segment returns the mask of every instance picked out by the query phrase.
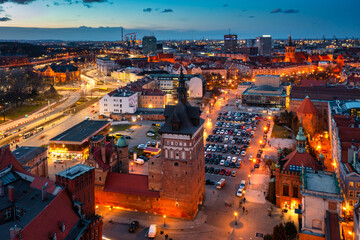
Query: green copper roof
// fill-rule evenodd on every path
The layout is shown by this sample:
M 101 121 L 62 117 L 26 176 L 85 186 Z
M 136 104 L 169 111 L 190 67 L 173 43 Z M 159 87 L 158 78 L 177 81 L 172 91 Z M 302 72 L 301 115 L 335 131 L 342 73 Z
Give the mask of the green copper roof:
M 124 136 L 121 136 L 118 140 L 116 144 L 117 147 L 127 147 L 128 145 L 127 141 Z

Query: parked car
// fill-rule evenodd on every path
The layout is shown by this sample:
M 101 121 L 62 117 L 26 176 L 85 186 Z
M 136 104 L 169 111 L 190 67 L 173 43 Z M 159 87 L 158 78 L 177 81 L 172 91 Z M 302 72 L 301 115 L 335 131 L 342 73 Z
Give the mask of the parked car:
M 232 171 L 231 174 L 232 177 L 236 177 L 237 175 L 237 171 Z
M 148 238 L 154 238 L 156 237 L 157 229 L 157 225 L 153 224 L 151 224 L 149 228 L 148 235 L 147 233 Z
M 231 170 L 227 170 L 225 173 L 226 176 L 230 176 L 231 174 Z
M 143 165 L 145 163 L 144 159 L 138 158 L 134 160 L 134 162 L 140 165 Z
M 128 231 L 131 232 L 135 232 L 139 225 L 139 222 L 137 221 L 132 221 L 130 224 Z
M 223 175 L 227 172 L 226 171 L 225 169 L 221 169 L 219 173 L 219 175 Z

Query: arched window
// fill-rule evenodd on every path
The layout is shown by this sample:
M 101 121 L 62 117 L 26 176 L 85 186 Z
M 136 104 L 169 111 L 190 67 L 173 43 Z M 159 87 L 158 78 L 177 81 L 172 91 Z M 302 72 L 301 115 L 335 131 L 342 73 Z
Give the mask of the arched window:
M 165 149 L 165 158 L 168 158 L 168 151 L 169 150 Z
M 174 166 L 179 166 L 178 162 L 176 162 L 175 161 Z

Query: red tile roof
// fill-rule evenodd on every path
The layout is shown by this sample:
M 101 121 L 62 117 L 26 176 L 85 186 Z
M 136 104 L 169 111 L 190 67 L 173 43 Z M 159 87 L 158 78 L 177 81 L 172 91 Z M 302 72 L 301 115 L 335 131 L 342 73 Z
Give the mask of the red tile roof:
M 359 98 L 360 94 L 360 89 L 354 88 L 348 88 L 345 86 L 316 86 L 308 87 L 294 86 L 291 90 L 290 99 L 303 99 L 307 96 L 308 96 L 313 100 L 311 101 L 318 100 L 330 101 L 337 100 L 354 100 Z
M 73 209 L 73 205 L 71 200 L 66 190 L 61 190 L 55 198 L 28 224 L 22 229 L 21 234 L 22 239 L 49 239 L 49 234 L 57 233 L 56 234 L 57 239 L 65 239 L 66 237 L 74 227 L 80 219 Z M 66 227 L 64 232 L 61 231 L 59 226 L 63 221 Z
M 103 192 L 113 192 L 125 194 L 144 196 L 157 198 L 160 196 L 158 191 L 152 191 L 148 189 L 148 175 L 130 174 L 112 173 L 108 173 L 107 176 Z
M 326 86 L 326 81 L 324 80 L 314 80 L 304 79 L 300 81 L 300 85 L 297 86 L 305 87 L 320 86 Z
M 5 145 L 0 148 L 0 170 L 7 168 L 10 165 L 12 165 L 15 170 L 20 172 L 27 173 L 25 169 L 23 167 L 15 157 L 12 153 L 9 145 Z
M 113 143 L 112 142 L 108 142 L 105 147 L 105 163 L 103 159 L 102 160 L 101 147 L 93 147 L 92 149 L 92 153 L 94 157 L 94 159 L 103 170 L 104 171 L 108 170 L 110 167 L 111 166 L 107 163 L 106 162 L 109 162 L 111 157 L 113 147 Z
M 319 114 L 319 112 L 316 108 L 311 101 L 309 97 L 306 97 L 303 101 L 301 105 L 299 107 L 296 112 L 298 113 L 307 114 L 315 114 L 313 115 Z
M 284 165 L 283 166 L 283 170 L 289 171 L 290 169 L 290 165 L 297 166 L 301 166 L 310 168 L 314 170 L 320 170 L 322 169 L 320 165 L 310 154 L 305 151 L 304 153 L 300 153 L 296 150 L 294 150 L 294 151 L 284 158 L 283 161 L 286 161 Z
M 141 93 L 143 94 L 141 95 L 154 96 L 162 96 L 166 95 L 166 93 L 158 89 L 143 89 Z

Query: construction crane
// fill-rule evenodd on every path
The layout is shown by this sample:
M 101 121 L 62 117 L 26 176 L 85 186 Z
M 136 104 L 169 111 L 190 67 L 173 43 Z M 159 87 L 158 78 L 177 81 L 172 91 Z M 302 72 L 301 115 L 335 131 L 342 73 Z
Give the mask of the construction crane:
M 125 40 L 128 44 L 129 47 L 131 47 L 131 43 L 132 43 L 132 47 L 136 46 L 135 45 L 136 39 L 136 35 L 137 33 L 135 32 L 133 33 L 129 33 L 125 34 Z M 130 34 L 130 40 L 128 37 Z

